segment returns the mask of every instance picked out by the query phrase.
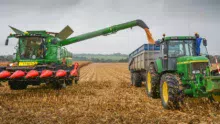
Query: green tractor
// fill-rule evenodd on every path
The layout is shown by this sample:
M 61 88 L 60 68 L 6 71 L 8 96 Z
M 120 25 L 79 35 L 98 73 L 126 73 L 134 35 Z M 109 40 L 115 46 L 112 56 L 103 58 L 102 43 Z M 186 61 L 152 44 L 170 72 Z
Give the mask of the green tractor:
M 200 49 L 200 54 L 197 54 L 197 50 L 198 46 L 196 37 L 192 36 L 187 36 L 165 37 L 165 35 L 158 43 L 157 41 L 155 45 L 160 47 L 160 55 L 156 58 L 154 62 L 151 62 L 147 72 L 146 73 L 146 91 L 148 95 L 153 98 L 161 98 L 163 107 L 167 109 L 175 109 L 179 108 L 185 97 L 192 97 L 196 98 L 201 97 L 207 97 L 212 100 L 220 102 L 220 76 L 218 76 L 218 70 L 211 70 L 210 66 L 211 67 L 207 50 L 207 42 L 205 38 L 201 38 L 200 44 L 201 42 Z

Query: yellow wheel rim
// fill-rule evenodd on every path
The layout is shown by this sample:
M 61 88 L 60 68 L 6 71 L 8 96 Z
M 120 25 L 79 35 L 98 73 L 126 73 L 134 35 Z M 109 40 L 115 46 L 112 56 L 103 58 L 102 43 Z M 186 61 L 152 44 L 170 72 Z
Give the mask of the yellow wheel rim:
M 163 83 L 162 90 L 164 91 L 162 92 L 163 94 L 164 103 L 165 101 L 167 104 L 168 100 L 168 85 L 166 81 Z
M 212 96 L 214 100 L 215 101 L 220 102 L 220 96 L 218 95 L 216 95 L 212 94 Z
M 150 72 L 148 72 L 147 77 L 147 88 L 148 92 L 151 92 L 151 86 L 152 88 L 151 81 L 151 76 Z

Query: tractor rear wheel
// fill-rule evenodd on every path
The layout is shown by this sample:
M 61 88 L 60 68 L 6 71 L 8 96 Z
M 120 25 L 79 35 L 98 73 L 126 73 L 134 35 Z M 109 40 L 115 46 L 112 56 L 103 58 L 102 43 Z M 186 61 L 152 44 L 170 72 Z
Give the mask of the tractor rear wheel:
M 159 96 L 159 76 L 156 72 L 156 70 L 154 66 L 154 64 L 150 64 L 149 67 L 146 77 L 146 86 L 145 84 L 146 88 L 146 92 L 148 96 L 154 98 L 158 98 Z
M 133 81 L 132 82 L 135 87 L 141 87 L 142 83 L 142 80 L 140 79 L 142 79 L 140 74 L 138 72 L 134 72 L 133 75 Z
M 23 81 L 8 81 L 8 83 L 10 87 L 11 90 L 21 90 L 26 89 L 28 85 L 27 82 Z
M 184 102 L 183 101 L 184 95 L 182 91 L 183 87 L 182 89 L 182 83 L 178 75 L 173 74 L 169 73 L 166 74 L 164 74 L 161 79 L 160 86 L 160 95 L 162 102 L 163 107 L 166 109 L 178 109 L 180 107 L 180 103 Z

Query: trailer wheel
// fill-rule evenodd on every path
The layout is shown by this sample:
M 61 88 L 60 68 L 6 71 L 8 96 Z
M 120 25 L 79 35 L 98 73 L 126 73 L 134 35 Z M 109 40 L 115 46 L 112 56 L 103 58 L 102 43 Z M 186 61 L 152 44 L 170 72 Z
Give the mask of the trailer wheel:
M 133 73 L 131 73 L 131 85 L 134 85 Z
M 166 109 L 177 109 L 181 106 L 180 105 L 183 101 L 184 96 L 182 88 L 182 84 L 179 77 L 177 75 L 168 73 L 166 74 L 164 74 L 161 79 L 160 86 L 160 95 L 162 102 L 163 107 Z
M 21 90 L 26 89 L 28 85 L 27 82 L 23 81 L 8 81 L 8 83 L 10 87 L 11 90 Z
M 142 83 L 142 80 L 140 79 L 142 79 L 140 74 L 136 72 L 134 72 L 133 75 L 133 81 L 132 81 L 134 86 L 137 87 L 141 87 Z
M 158 98 L 159 96 L 159 76 L 156 72 L 156 70 L 154 66 L 154 64 L 150 64 L 149 67 L 146 77 L 146 92 L 148 96 L 154 98 Z

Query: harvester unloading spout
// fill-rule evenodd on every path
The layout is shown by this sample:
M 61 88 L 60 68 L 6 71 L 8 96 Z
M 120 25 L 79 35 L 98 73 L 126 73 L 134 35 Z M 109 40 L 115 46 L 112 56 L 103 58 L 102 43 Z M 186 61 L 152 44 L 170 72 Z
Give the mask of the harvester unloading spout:
M 134 20 L 136 21 L 131 21 L 129 22 L 116 25 L 102 29 L 95 31 L 84 34 L 70 38 L 63 40 L 60 42 L 59 42 L 61 46 L 69 45 L 70 44 L 85 40 L 90 39 L 95 37 L 104 35 L 104 36 L 115 33 L 118 31 L 130 28 L 137 26 L 138 26 L 144 29 L 146 33 L 147 37 L 148 40 L 150 44 L 154 44 L 155 42 L 150 31 L 149 32 L 149 27 L 141 20 Z

